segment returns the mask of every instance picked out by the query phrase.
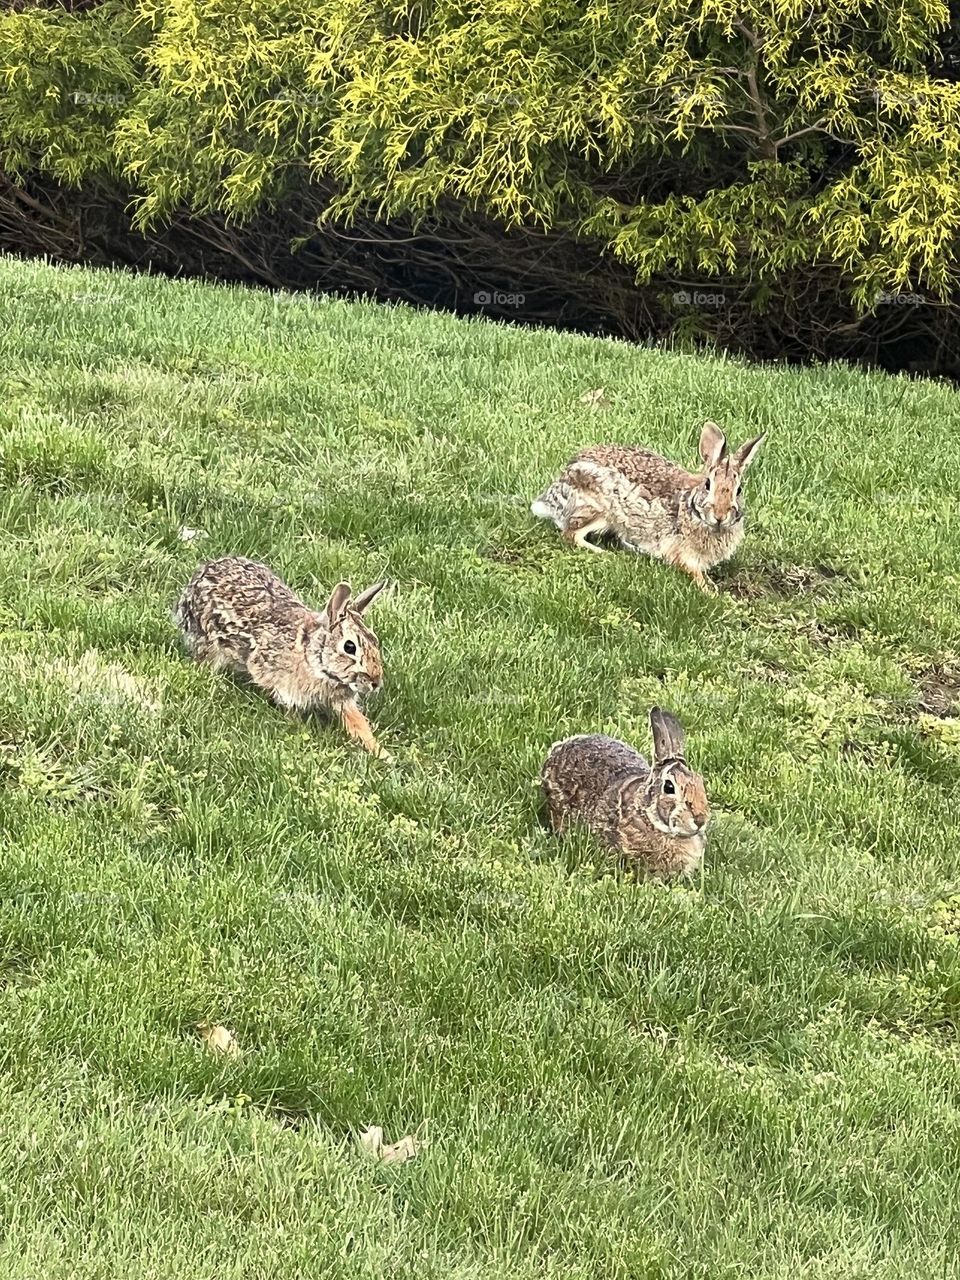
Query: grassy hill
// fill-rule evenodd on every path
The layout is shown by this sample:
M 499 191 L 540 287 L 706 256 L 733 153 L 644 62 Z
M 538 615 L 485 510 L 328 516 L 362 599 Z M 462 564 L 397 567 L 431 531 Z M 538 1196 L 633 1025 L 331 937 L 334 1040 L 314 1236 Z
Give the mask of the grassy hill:
M 301 299 L 0 261 L 0 1098 L 1 1274 L 8 1280 L 293 1280 L 416 1275 L 424 1280 L 874 1277 L 956 1275 L 960 971 L 960 522 L 960 396 L 948 387 L 838 369 L 783 372 L 371 305 Z M 168 610 L 199 561 L 229 551 L 265 559 L 314 602 L 342 575 L 361 586 L 387 573 L 397 585 L 371 616 L 385 649 L 387 686 L 368 709 L 394 764 L 369 760 L 323 723 L 296 723 L 252 691 L 185 661 Z M 526 512 L 528 501 L 576 448 L 601 439 L 646 442 L 692 465 L 701 419 L 715 417 L 737 441 L 766 428 L 770 437 L 748 480 L 749 536 L 713 599 L 668 568 L 628 555 L 576 555 Z M 610 874 L 582 834 L 559 845 L 538 825 L 536 775 L 549 742 L 569 732 L 604 729 L 648 749 L 646 710 L 657 700 L 681 716 L 717 813 L 703 876 L 691 886 L 669 888 Z M 424 1141 L 417 1160 L 387 1167 L 360 1157 L 354 1135 L 371 1123 Z M 242 1054 L 218 1058 L 199 1043 L 198 1021 L 232 1027 Z M 607 408 L 580 400 L 603 386 Z

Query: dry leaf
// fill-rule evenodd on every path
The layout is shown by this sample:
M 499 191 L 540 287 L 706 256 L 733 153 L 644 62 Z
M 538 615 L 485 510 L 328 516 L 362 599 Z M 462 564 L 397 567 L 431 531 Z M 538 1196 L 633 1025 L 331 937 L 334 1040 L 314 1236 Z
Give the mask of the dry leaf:
M 378 1126 L 370 1126 L 359 1135 L 359 1142 L 361 1149 L 371 1156 L 378 1157 L 383 1144 L 383 1129 Z
M 391 1145 L 384 1144 L 382 1127 L 370 1125 L 359 1137 L 359 1143 L 362 1150 L 372 1157 L 384 1163 L 403 1163 L 415 1157 L 419 1149 L 416 1139 L 411 1135 L 406 1136 L 396 1143 Z
M 418 1143 L 412 1135 L 407 1135 L 398 1142 L 392 1145 L 381 1147 L 380 1158 L 384 1163 L 402 1163 L 414 1158 L 418 1151 Z
M 605 388 L 601 387 L 586 392 L 580 397 L 581 403 L 594 407 L 606 407 L 611 403 L 605 394 Z
M 231 1057 L 237 1057 L 240 1053 L 240 1049 L 234 1033 L 227 1028 L 219 1024 L 199 1023 L 198 1030 L 201 1038 L 208 1049 L 215 1053 Z
M 204 532 L 203 530 L 191 528 L 187 526 L 183 526 L 179 529 L 178 536 L 182 542 L 191 542 L 202 536 Z

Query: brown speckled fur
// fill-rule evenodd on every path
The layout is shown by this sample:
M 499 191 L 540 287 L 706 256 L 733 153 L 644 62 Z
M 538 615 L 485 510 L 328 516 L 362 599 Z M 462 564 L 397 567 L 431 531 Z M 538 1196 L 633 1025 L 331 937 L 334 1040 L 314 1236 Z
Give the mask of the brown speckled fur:
M 580 822 L 600 838 L 603 843 L 649 874 L 664 877 L 692 874 L 700 864 L 705 846 L 709 807 L 702 779 L 684 761 L 684 733 L 676 718 L 656 707 L 650 713 L 655 749 L 653 767 L 629 745 L 604 735 L 579 735 L 552 745 L 541 772 L 541 783 L 551 827 L 561 833 L 571 821 Z M 663 788 L 673 786 L 672 795 Z
M 714 589 L 705 573 L 734 555 L 744 536 L 745 511 L 740 485 L 764 437 L 756 437 L 729 456 L 723 432 L 711 421 L 701 431 L 700 451 L 705 470 L 697 475 L 649 450 L 618 445 L 599 445 L 584 450 L 571 460 L 558 479 L 535 500 L 530 509 L 535 516 L 555 522 L 565 540 L 578 547 L 600 550 L 587 536 L 612 532 L 625 548 L 666 561 L 689 574 L 705 591 Z
M 292 710 L 324 709 L 338 715 L 349 735 L 374 754 L 385 756 L 357 702 L 357 695 L 381 688 L 382 665 L 378 637 L 364 624 L 361 615 L 386 584 L 378 584 L 351 600 L 349 583 L 341 583 L 334 589 L 323 612 L 308 607 L 267 565 L 241 557 L 228 557 L 204 564 L 191 579 L 177 606 L 175 616 L 187 647 L 196 660 L 246 676 L 272 696 L 277 703 Z

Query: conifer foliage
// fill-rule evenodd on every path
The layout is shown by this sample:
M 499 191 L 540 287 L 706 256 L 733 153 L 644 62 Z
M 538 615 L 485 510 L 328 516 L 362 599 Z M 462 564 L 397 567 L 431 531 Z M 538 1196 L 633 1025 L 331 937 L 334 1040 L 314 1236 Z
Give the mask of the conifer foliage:
M 701 293 L 717 287 L 751 313 L 813 306 L 810 291 L 862 314 L 891 297 L 955 302 L 960 254 L 960 88 L 949 60 L 957 39 L 943 0 L 669 0 L 437 0 L 419 5 L 379 0 L 121 0 L 61 5 L 22 0 L 0 16 L 0 165 L 10 181 L 49 180 L 69 189 L 115 191 L 138 229 L 154 230 L 183 215 L 240 226 L 310 200 L 309 229 L 446 226 L 468 241 L 481 225 L 529 238 L 563 236 L 642 287 L 691 279 Z M 662 315 L 682 324 L 698 313 L 679 292 L 662 300 Z

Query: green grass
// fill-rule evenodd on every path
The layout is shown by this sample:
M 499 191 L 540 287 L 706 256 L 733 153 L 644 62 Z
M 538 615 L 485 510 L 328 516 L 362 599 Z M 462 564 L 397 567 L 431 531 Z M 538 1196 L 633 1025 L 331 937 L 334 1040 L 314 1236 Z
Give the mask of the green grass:
M 305 1276 L 609 1280 L 956 1276 L 960 1082 L 959 732 L 948 676 L 960 668 L 960 397 L 948 387 L 832 368 L 789 373 L 371 305 L 310 300 L 0 262 L 2 561 L 0 571 L 0 1271 L 5 1280 L 302 1280 Z M 387 687 L 369 709 L 394 765 L 370 761 L 324 724 L 297 724 L 249 690 L 184 660 L 168 610 L 199 560 L 230 552 L 263 558 L 315 602 L 342 575 L 364 585 L 386 572 L 397 585 L 373 616 L 385 650 Z M 764 429 L 770 437 L 748 481 L 748 541 L 715 600 L 666 567 L 625 555 L 572 554 L 526 504 L 577 447 L 602 439 L 647 442 L 692 465 L 699 423 L 709 415 L 738 440 Z M 703 874 L 691 887 L 666 887 L 609 874 L 582 833 L 560 846 L 539 826 L 536 775 L 549 742 L 572 731 L 606 730 L 648 749 L 647 708 L 658 700 L 681 716 L 717 814 Z M 352 1136 L 371 1123 L 425 1140 L 417 1160 L 386 1168 L 360 1159 Z M 226 1061 L 201 1048 L 194 1026 L 203 1019 L 233 1027 L 244 1053 Z M 602 385 L 612 404 L 592 410 L 579 397 Z

